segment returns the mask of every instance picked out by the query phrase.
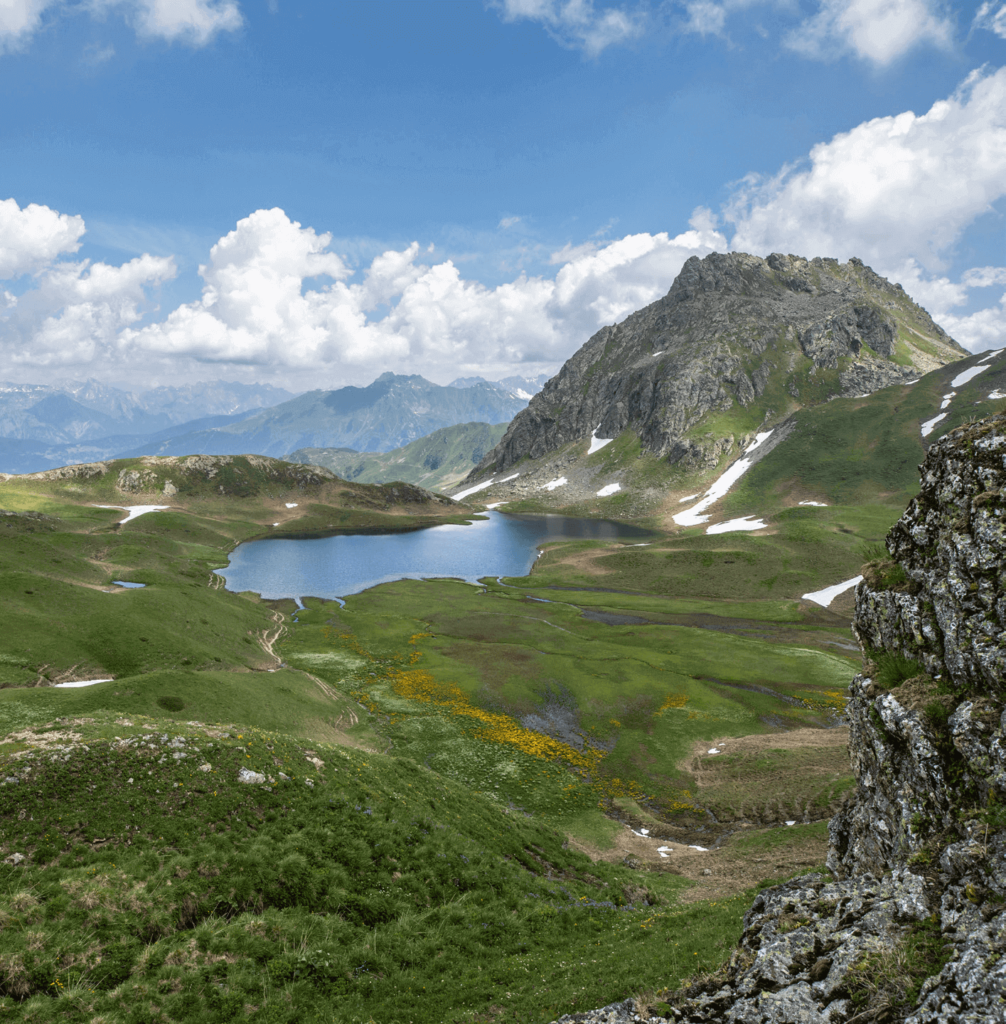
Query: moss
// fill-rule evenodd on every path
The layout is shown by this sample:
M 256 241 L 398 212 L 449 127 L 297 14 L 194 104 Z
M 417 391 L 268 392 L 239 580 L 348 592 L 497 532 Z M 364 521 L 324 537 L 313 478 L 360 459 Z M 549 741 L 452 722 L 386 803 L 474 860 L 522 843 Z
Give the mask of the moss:
M 879 591 L 893 591 L 913 593 L 917 591 L 918 587 L 899 563 L 889 558 L 870 561 L 862 567 L 862 573 L 867 584 L 873 589 Z
M 876 655 L 874 660 L 876 667 L 873 677 L 874 682 L 887 689 L 891 689 L 899 687 L 908 680 L 916 679 L 924 675 L 925 671 L 923 665 L 896 652 L 884 652 Z M 899 694 L 899 703 L 904 703 Z
M 900 942 L 890 948 L 868 952 L 850 970 L 847 981 L 847 991 L 854 1009 L 861 1019 L 880 1020 L 902 1019 L 905 1011 L 916 1004 L 923 981 L 939 973 L 952 955 L 953 947 L 944 944 L 939 914 L 933 916 L 911 924 Z

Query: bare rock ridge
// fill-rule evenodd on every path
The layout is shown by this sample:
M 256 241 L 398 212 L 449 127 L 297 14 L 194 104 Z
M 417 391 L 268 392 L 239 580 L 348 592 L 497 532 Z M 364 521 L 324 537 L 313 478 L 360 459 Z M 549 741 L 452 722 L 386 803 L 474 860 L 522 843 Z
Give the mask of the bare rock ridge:
M 502 440 L 467 477 L 472 481 L 505 470 L 524 458 L 538 459 L 569 443 L 592 435 L 612 439 L 628 428 L 639 435 L 644 450 L 673 461 L 697 457 L 696 442 L 688 436 L 710 412 L 763 403 L 767 422 L 839 394 L 859 395 L 908 380 L 968 354 L 896 285 L 892 285 L 858 260 L 811 259 L 774 254 L 765 259 L 742 253 L 713 254 L 688 260 L 665 297 L 592 336 L 514 419 Z
M 854 625 L 867 659 L 864 672 L 853 680 L 849 705 L 850 753 L 858 784 L 851 803 L 831 821 L 828 866 L 835 878 L 816 873 L 763 891 L 745 916 L 743 937 L 727 968 L 677 994 L 672 1015 L 676 1021 L 746 1024 L 842 1024 L 905 1021 L 916 1024 L 1006 1021 L 1006 522 L 1006 414 L 952 431 L 930 449 L 922 469 L 922 490 L 887 536 L 889 558 L 871 562 L 857 590 Z

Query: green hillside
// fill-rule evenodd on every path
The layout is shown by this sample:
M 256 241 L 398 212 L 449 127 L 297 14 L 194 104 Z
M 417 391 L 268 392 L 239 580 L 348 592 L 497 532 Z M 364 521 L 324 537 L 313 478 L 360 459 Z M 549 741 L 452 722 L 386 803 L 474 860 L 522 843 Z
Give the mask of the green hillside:
M 467 423 L 438 430 L 391 452 L 363 452 L 334 448 L 305 448 L 295 451 L 287 457 L 290 462 L 322 466 L 348 480 L 364 483 L 382 483 L 398 480 L 419 485 L 430 490 L 445 491 L 458 483 L 504 435 L 508 424 Z
M 0 489 L 0 593 L 6 625 L 0 650 L 0 859 L 7 884 L 0 898 L 0 1009 L 27 1021 L 222 1021 L 539 1022 L 635 994 L 655 1008 L 664 989 L 724 961 L 736 939 L 752 881 L 782 877 L 821 863 L 826 844 L 823 822 L 850 785 L 841 746 L 788 746 L 787 736 L 827 735 L 856 662 L 845 618 L 764 592 L 745 600 L 668 595 L 661 587 L 547 590 L 567 547 L 553 546 L 530 578 L 470 586 L 451 581 L 397 582 L 333 603 L 308 598 L 306 610 L 222 590 L 212 572 L 241 539 L 465 521 L 456 505 L 411 486 L 350 484 L 315 468 L 256 457 L 129 460 L 5 480 Z M 718 773 L 692 762 L 697 748 L 747 737 Z M 599 546 L 606 559 L 663 549 L 669 538 L 656 534 L 650 547 Z M 123 513 L 93 504 L 173 506 L 119 525 Z M 94 686 L 56 689 L 51 682 L 108 677 Z

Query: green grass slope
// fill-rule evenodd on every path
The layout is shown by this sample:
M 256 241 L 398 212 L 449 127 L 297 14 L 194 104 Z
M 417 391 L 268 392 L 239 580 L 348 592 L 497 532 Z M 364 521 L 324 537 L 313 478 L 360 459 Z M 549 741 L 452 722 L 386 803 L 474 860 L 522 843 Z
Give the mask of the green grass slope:
M 452 486 L 465 476 L 504 435 L 508 424 L 468 423 L 437 430 L 402 447 L 386 453 L 362 452 L 333 448 L 303 448 L 286 457 L 292 462 L 322 466 L 346 479 L 360 483 L 382 483 L 398 480 L 418 485 L 431 490 L 441 491 Z
M 653 990 L 722 961 L 741 923 L 742 899 L 688 908 L 674 905 L 681 879 L 592 862 L 568 848 L 562 835 L 410 760 L 298 742 L 280 733 L 102 716 L 61 720 L 0 746 L 5 781 L 0 787 L 0 843 L 29 855 L 20 865 L 5 864 L 0 939 L 0 1011 L 24 1021 L 373 1022 L 547 1021 L 563 1010 L 600 1005 L 631 991 Z M 241 783 L 241 771 L 260 773 L 263 782 Z
M 150 1021 L 541 1022 L 638 993 L 654 993 L 724 961 L 739 933 L 748 884 L 821 861 L 822 831 L 794 830 L 786 841 L 755 838 L 785 815 L 820 823 L 847 788 L 847 767 L 830 758 L 755 749 L 724 766 L 725 778 L 690 768 L 698 742 L 746 736 L 749 741 L 832 724 L 855 665 L 847 621 L 750 582 L 727 591 L 733 568 L 696 553 L 710 596 L 670 571 L 691 537 L 657 536 L 649 546 L 573 544 L 549 548 L 530 578 L 472 586 L 446 580 L 387 584 L 338 604 L 308 598 L 306 610 L 223 591 L 212 571 L 241 539 L 464 521 L 457 507 L 413 486 L 348 483 L 311 467 L 255 457 L 140 459 L 6 479 L 0 488 L 0 875 L 0 1010 L 15 1020 L 145 1024 Z M 751 862 L 707 884 L 688 860 L 626 852 L 627 823 L 678 843 L 722 844 L 728 867 L 750 847 Z M 94 504 L 172 506 L 120 525 L 121 513 Z M 52 681 L 115 676 L 86 688 L 56 689 Z M 790 539 L 773 558 L 806 558 L 808 550 Z M 703 791 L 716 803 L 718 826 L 704 812 Z

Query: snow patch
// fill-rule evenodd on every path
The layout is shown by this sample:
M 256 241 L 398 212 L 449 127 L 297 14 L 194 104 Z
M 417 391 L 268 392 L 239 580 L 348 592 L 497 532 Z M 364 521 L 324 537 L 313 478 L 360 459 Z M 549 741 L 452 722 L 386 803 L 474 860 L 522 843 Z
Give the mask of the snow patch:
M 774 432 L 770 430 L 763 433 L 757 433 L 755 441 L 751 443 L 745 451 L 746 455 L 752 452 L 756 449 Z
M 591 440 L 587 454 L 590 455 L 600 450 L 615 439 L 612 438 L 596 438 L 596 430 L 591 435 Z
M 989 364 L 977 364 L 962 372 L 950 382 L 952 388 L 956 388 L 965 384 L 982 372 L 989 368 Z
M 616 482 L 611 484 L 606 485 L 596 492 L 598 497 L 609 496 L 616 493 L 621 490 L 620 484 Z
M 55 688 L 75 688 L 84 687 L 104 682 L 112 681 L 112 677 L 98 679 L 74 681 L 57 684 L 55 684 Z
M 956 396 L 956 391 L 952 391 L 944 396 L 942 396 L 943 400 L 940 409 L 943 410 L 947 408 L 951 402 L 952 398 Z
M 679 503 L 683 503 L 689 501 L 691 501 L 699 497 L 699 494 L 694 494 L 692 495 L 686 496 L 679 499 Z
M 814 501 L 800 501 L 798 504 L 801 506 L 825 507 L 829 507 L 826 503 L 822 503 Z
M 285 507 L 289 509 L 289 508 L 293 508 L 298 507 L 298 503 L 285 503 Z
M 1006 393 L 999 391 L 1001 390 L 996 389 L 987 396 L 989 400 L 997 400 L 1006 398 Z
M 171 506 L 146 505 L 124 506 L 102 505 L 92 505 L 95 507 L 109 509 L 116 509 L 127 511 L 128 514 L 125 519 L 119 521 L 120 525 L 124 524 L 137 517 L 144 514 L 155 511 L 168 509 Z
M 495 479 L 491 478 L 489 480 L 466 489 L 451 496 L 453 500 L 458 501 L 470 495 L 486 489 L 493 485 Z
M 716 755 L 722 752 L 719 749 L 715 748 L 711 748 L 706 752 L 710 755 Z
M 567 484 L 568 480 L 563 476 L 544 484 L 542 489 L 545 489 L 551 491 L 559 487 Z
M 850 580 L 837 584 L 819 591 L 803 594 L 802 598 L 818 604 L 825 608 L 829 607 L 831 602 L 838 596 L 855 586 L 863 579 L 863 575 L 859 575 Z
M 947 417 L 947 413 L 943 412 L 934 417 L 933 418 L 922 423 L 920 428 L 922 437 L 925 437 L 932 433 L 938 423 Z
M 759 518 L 751 516 L 740 518 L 709 526 L 706 531 L 707 535 L 719 534 L 733 532 L 757 530 L 767 528 L 767 525 Z
M 513 480 L 519 477 L 520 473 L 517 472 L 501 479 L 498 483 L 505 483 Z
M 509 502 L 505 501 L 499 501 L 492 503 L 486 505 L 486 508 L 492 510 L 497 508 Z
M 1006 350 L 1001 349 L 988 352 L 980 361 L 981 363 L 985 363 L 993 357 L 998 355 Z
M 727 493 L 732 485 L 740 478 L 753 463 L 751 459 L 741 457 L 731 465 L 710 487 L 701 501 L 691 508 L 673 516 L 673 521 L 680 526 L 695 526 L 705 524 L 711 516 L 701 514 Z M 745 454 L 749 454 L 762 444 L 774 431 L 770 430 L 756 435 L 755 441 L 745 450 Z
M 656 357 L 662 355 L 662 353 L 663 355 L 665 350 L 661 350 L 651 354 L 652 357 Z
M 788 826 L 792 826 L 796 824 L 796 820 L 787 820 L 789 821 L 785 821 L 785 825 Z
M 696 845 L 691 845 L 688 847 L 702 852 L 708 852 L 708 848 L 706 848 Z

